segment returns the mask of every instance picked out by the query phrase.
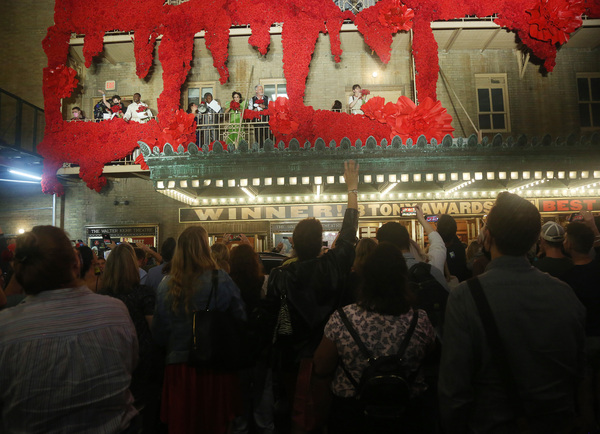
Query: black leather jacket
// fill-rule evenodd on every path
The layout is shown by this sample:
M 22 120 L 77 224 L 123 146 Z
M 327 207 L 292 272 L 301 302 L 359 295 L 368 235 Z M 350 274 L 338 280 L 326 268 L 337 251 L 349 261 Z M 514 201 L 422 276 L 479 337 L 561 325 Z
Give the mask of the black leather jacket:
M 347 280 L 354 260 L 356 236 L 358 221 L 358 209 L 346 209 L 341 231 L 334 248 L 318 258 L 295 262 L 272 270 L 269 279 L 265 308 L 269 311 L 268 315 L 271 319 L 271 338 L 275 326 L 282 293 L 286 292 L 290 313 L 293 332 L 292 336 L 281 338 L 276 341 L 274 346 L 280 353 L 282 368 L 293 368 L 301 358 L 312 356 L 321 340 L 324 326 L 332 313 L 339 307 L 347 304 L 350 294 L 346 294 Z

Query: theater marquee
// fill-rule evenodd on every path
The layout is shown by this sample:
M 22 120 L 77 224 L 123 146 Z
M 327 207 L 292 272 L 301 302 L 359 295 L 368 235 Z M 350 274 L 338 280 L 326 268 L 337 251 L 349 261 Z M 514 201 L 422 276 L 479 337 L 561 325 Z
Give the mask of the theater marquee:
M 260 205 L 180 208 L 180 223 L 187 223 L 199 222 L 265 220 L 269 221 L 298 220 L 309 217 L 330 220 L 342 219 L 346 208 L 346 204 L 294 204 L 286 205 L 276 204 L 270 205 L 262 204 Z M 421 205 L 425 214 L 446 214 L 462 216 L 487 214 L 493 205 L 494 200 L 460 200 L 456 201 L 428 201 L 359 203 L 360 217 L 381 219 L 392 218 L 401 218 L 401 208 Z M 577 212 L 583 210 L 595 211 L 600 210 L 600 198 L 584 198 L 560 199 L 529 199 L 533 204 L 537 206 L 540 212 Z
M 180 208 L 180 223 L 213 221 L 266 220 L 270 221 L 287 220 L 298 220 L 310 217 L 322 219 L 342 219 L 346 208 L 346 204 L 305 204 L 283 205 L 261 205 L 210 207 Z M 493 204 L 493 200 L 479 201 L 447 201 L 425 202 L 395 202 L 367 203 L 359 204 L 360 218 L 401 218 L 401 207 L 411 207 L 417 205 L 421 205 L 425 214 L 449 214 L 460 215 L 485 214 L 490 210 Z

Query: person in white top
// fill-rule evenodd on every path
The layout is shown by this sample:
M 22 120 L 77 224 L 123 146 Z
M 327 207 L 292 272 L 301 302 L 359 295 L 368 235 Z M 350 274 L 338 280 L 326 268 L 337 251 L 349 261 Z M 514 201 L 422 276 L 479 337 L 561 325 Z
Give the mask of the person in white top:
M 366 95 L 362 95 L 362 90 L 360 85 L 356 84 L 352 88 L 353 94 L 349 98 L 348 102 L 348 106 L 352 114 L 364 114 L 362 110 L 361 111 L 361 107 L 366 101 Z
M 147 104 L 141 102 L 141 96 L 138 92 L 133 95 L 133 102 L 127 108 L 124 118 L 127 122 L 131 120 L 135 122 L 142 123 L 149 121 L 152 117 L 152 113 L 148 108 Z

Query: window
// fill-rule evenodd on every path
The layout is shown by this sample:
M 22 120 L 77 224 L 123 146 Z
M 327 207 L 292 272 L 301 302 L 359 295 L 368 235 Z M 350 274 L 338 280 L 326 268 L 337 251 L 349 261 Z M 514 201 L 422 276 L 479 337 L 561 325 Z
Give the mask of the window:
M 477 98 L 478 116 L 479 129 L 483 132 L 506 132 L 510 131 L 510 116 L 509 109 L 508 94 L 506 85 L 507 81 L 506 74 L 475 74 Z
M 213 95 L 213 99 L 218 99 L 214 91 L 216 88 L 216 82 L 192 82 L 194 83 L 189 83 L 184 93 L 184 104 L 183 108 L 187 110 L 189 104 L 192 103 L 199 104 L 203 101 L 205 93 L 210 93 Z
M 592 74 L 577 74 L 578 99 L 580 123 L 582 129 L 596 129 L 600 127 L 600 73 L 596 73 Z
M 287 88 L 285 79 L 263 79 L 259 81 L 264 88 L 264 93 L 268 96 L 270 101 L 275 101 L 279 97 L 288 97 L 287 92 Z

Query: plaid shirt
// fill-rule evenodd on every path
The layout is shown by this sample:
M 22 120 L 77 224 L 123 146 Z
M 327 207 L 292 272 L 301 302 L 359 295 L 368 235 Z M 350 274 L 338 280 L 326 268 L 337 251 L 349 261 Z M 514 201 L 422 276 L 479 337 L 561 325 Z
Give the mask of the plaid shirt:
M 125 305 L 119 300 L 93 293 L 85 287 L 46 291 L 27 298 L 17 306 L 0 312 L 0 399 L 2 432 L 53 433 L 115 433 L 126 429 L 137 411 L 132 407 L 133 398 L 129 390 L 132 372 L 137 362 L 138 346 L 136 333 Z

